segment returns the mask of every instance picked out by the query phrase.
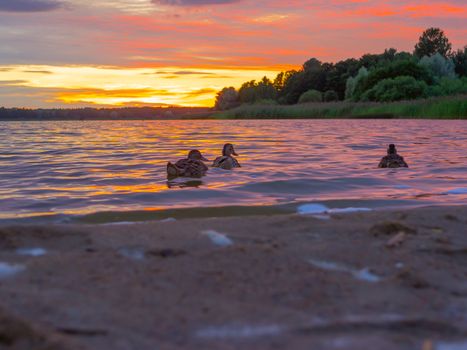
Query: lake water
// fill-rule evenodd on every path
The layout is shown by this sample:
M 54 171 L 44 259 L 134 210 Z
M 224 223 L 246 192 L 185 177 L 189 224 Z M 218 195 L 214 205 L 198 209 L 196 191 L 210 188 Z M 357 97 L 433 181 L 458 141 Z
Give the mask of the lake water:
M 66 221 L 83 218 L 100 222 L 109 221 L 141 220 L 186 215 L 226 215 L 238 213 L 296 212 L 303 203 L 317 203 L 332 208 L 361 207 L 370 209 L 405 206 L 467 204 L 467 121 L 399 120 L 248 120 L 200 121 L 82 121 L 0 122 L 0 217 L 3 221 L 18 220 L 43 220 Z M 165 171 L 167 161 L 175 161 L 185 156 L 188 150 L 198 148 L 211 160 L 219 155 L 225 141 L 235 144 L 242 167 L 231 171 L 212 169 L 201 179 L 178 179 L 168 183 Z M 387 143 L 395 143 L 409 165 L 410 169 L 378 169 L 377 164 L 386 151 Z M 107 214 L 86 215 L 111 211 Z

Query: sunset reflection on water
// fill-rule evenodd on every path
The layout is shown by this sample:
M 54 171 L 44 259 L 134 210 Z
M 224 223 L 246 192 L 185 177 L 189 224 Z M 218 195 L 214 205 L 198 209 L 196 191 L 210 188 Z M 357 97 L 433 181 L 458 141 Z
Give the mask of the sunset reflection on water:
M 271 205 L 311 201 L 348 200 L 356 202 L 363 200 L 375 200 L 390 207 L 395 199 L 410 204 L 448 204 L 465 203 L 467 195 L 461 191 L 467 187 L 467 130 L 465 121 L 389 120 L 302 120 L 248 121 L 227 120 L 223 121 L 124 121 L 0 122 L 0 192 L 1 218 L 13 218 L 49 214 L 81 214 L 102 211 L 117 211 L 237 205 Z M 199 149 L 211 161 L 220 155 L 224 142 L 232 142 L 236 147 L 242 167 L 231 171 L 211 169 L 203 179 L 179 179 L 167 182 L 165 170 L 167 161 L 175 161 L 185 156 L 190 149 Z M 379 160 L 385 153 L 388 143 L 396 143 L 399 151 L 410 165 L 409 169 L 386 170 L 376 168 Z M 459 194 L 445 194 L 452 189 L 460 189 Z

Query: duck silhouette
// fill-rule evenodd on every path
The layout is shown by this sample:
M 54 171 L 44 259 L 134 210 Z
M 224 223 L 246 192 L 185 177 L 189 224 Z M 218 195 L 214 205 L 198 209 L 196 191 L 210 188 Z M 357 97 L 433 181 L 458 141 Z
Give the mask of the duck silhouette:
M 390 144 L 388 147 L 387 151 L 387 155 L 382 158 L 378 166 L 380 168 L 394 168 L 405 167 L 407 168 L 408 166 L 403 157 L 398 154 L 396 148 L 394 144 Z
M 209 161 L 205 157 L 204 158 L 199 150 L 191 150 L 188 154 L 188 158 L 178 160 L 175 164 L 168 162 L 167 165 L 167 178 L 172 179 L 178 177 L 188 177 L 199 178 L 205 175 L 208 169 L 208 167 L 202 161 Z
M 238 156 L 239 155 L 235 152 L 233 144 L 227 143 L 223 146 L 222 155 L 222 156 L 216 158 L 211 166 L 229 170 L 233 168 L 241 167 L 238 161 L 232 155 Z

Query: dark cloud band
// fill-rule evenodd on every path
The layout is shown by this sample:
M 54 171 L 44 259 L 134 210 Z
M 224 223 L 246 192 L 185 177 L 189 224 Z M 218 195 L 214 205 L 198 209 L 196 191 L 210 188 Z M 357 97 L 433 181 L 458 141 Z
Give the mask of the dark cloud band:
M 214 73 L 208 72 L 194 71 L 186 70 L 182 70 L 180 71 L 169 72 L 163 71 L 158 71 L 153 73 L 149 73 L 149 74 L 166 75 L 214 75 Z
M 183 6 L 193 6 L 212 5 L 216 5 L 234 3 L 241 1 L 242 0 L 152 0 L 153 3 L 158 4 L 164 5 Z
M 0 11 L 13 12 L 38 12 L 49 11 L 57 9 L 63 7 L 63 2 L 58 1 L 54 0 L 0 0 Z

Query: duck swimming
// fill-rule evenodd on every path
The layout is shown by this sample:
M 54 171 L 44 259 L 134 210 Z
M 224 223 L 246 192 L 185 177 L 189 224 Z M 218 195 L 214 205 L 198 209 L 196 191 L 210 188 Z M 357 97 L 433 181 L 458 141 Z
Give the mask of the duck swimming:
M 388 147 L 387 151 L 387 155 L 382 158 L 378 166 L 380 168 L 391 168 L 408 167 L 407 163 L 405 162 L 403 157 L 397 154 L 397 152 L 396 148 L 394 144 L 390 144 Z
M 223 146 L 222 155 L 222 156 L 216 158 L 214 161 L 212 166 L 224 169 L 229 170 L 233 168 L 241 167 L 239 163 L 232 155 L 238 156 L 238 155 L 235 151 L 233 145 L 229 143 L 227 143 Z
M 209 161 L 205 157 L 204 158 L 199 150 L 191 150 L 189 153 L 187 158 L 179 160 L 174 164 L 170 162 L 167 163 L 167 176 L 169 179 L 177 177 L 188 177 L 199 178 L 205 175 L 208 169 L 208 167 L 202 161 Z

